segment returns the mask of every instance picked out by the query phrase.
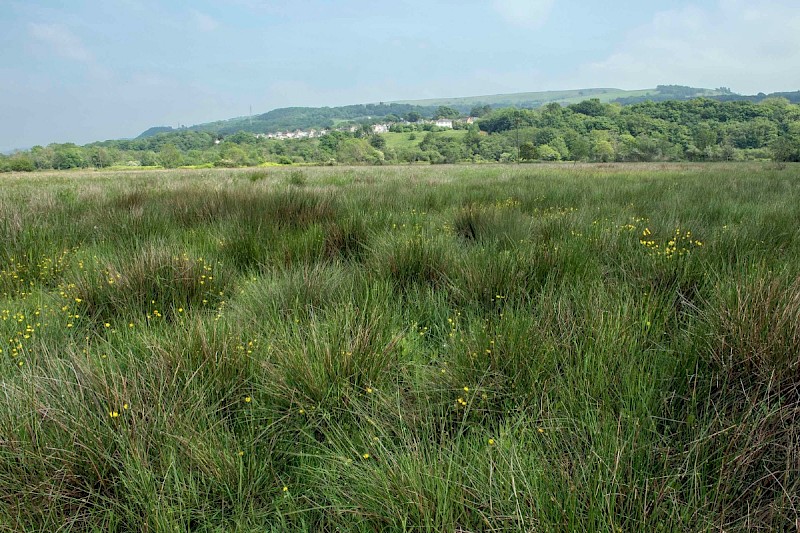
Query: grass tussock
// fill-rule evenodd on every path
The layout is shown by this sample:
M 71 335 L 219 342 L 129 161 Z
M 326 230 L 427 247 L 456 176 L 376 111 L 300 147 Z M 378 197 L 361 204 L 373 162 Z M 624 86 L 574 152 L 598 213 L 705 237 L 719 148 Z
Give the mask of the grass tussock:
M 762 273 L 751 277 L 741 277 L 719 292 L 716 302 L 718 313 L 709 318 L 713 328 L 710 381 L 700 384 L 707 396 L 703 414 L 710 419 L 703 433 L 709 435 L 698 444 L 716 460 L 710 462 L 722 483 L 733 489 L 720 496 L 716 504 L 726 523 L 736 527 L 782 529 L 800 504 L 800 378 L 800 277 Z M 710 452 L 715 445 L 719 451 Z
M 84 317 L 97 321 L 116 319 L 172 320 L 196 308 L 213 309 L 223 300 L 227 289 L 225 268 L 204 258 L 186 253 L 178 255 L 164 243 L 151 243 L 136 251 L 135 255 L 118 256 L 107 262 L 96 260 L 93 269 L 81 260 L 73 278 L 68 281 L 61 295 L 67 300 L 72 299 Z
M 475 167 L 276 168 L 243 172 L 221 169 L 42 175 L 12 179 L 0 191 L 0 482 L 0 531 L 767 531 L 796 529 L 800 515 L 800 270 L 800 182 L 797 168 L 741 165 L 486 166 Z

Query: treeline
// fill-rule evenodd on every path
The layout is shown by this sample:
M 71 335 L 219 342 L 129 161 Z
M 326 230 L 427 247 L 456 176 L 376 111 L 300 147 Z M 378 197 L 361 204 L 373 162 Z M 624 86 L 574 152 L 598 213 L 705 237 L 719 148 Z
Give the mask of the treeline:
M 100 142 L 82 146 L 71 144 L 54 144 L 0 157 L 0 170 L 7 171 L 123 166 L 163 167 L 194 166 L 251 166 L 268 163 L 287 164 L 370 164 L 426 162 L 432 163 L 536 161 L 714 161 L 757 160 L 800 161 L 800 106 L 781 98 L 769 98 L 758 103 L 743 101 L 725 102 L 700 98 L 685 101 L 645 102 L 628 106 L 601 103 L 596 98 L 565 107 L 552 103 L 536 110 L 509 108 L 482 111 L 483 116 L 472 125 L 460 125 L 464 132 L 443 131 L 428 124 L 398 123 L 389 135 L 374 135 L 367 122 L 354 132 L 334 131 L 320 138 L 279 140 L 269 139 L 244 131 L 225 136 L 211 132 L 187 130 L 167 132 L 144 138 Z
M 241 131 L 256 133 L 272 133 L 283 131 L 318 129 L 330 129 L 339 123 L 346 121 L 380 119 L 385 121 L 398 120 L 410 114 L 428 117 L 435 113 L 437 108 L 395 103 L 388 104 L 380 103 L 342 106 L 336 107 L 290 107 L 276 109 L 263 114 L 202 124 L 185 129 L 197 131 L 205 131 L 223 135 L 228 135 Z M 183 131 L 167 127 L 155 127 L 147 130 L 140 137 L 147 137 L 166 132 L 174 132 Z

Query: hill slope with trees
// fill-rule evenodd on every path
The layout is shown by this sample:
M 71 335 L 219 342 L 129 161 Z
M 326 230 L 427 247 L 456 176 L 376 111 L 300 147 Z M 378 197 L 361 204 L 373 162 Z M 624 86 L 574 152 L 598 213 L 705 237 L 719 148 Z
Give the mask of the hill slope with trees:
M 232 123 L 213 131 L 191 128 L 161 132 L 135 139 L 98 142 L 81 147 L 73 144 L 54 144 L 0 157 L 0 169 L 15 171 L 120 166 L 130 167 L 227 166 L 254 166 L 264 164 L 358 164 L 541 161 L 724 161 L 747 160 L 800 161 L 800 106 L 784 97 L 763 97 L 759 101 L 701 98 L 648 101 L 626 105 L 602 102 L 598 97 L 565 106 L 553 102 L 537 109 L 479 107 L 472 110 L 482 115 L 472 124 L 458 120 L 459 112 L 451 107 L 430 108 L 400 104 L 330 108 L 322 114 L 308 107 L 274 111 L 260 117 L 275 124 L 296 119 L 298 109 L 303 109 L 309 124 L 372 113 L 365 118 L 341 123 L 355 124 L 343 130 L 333 129 L 318 138 L 272 139 L 242 128 L 234 133 Z M 439 128 L 416 110 L 425 108 L 427 115 L 454 118 L 454 130 Z M 374 121 L 393 122 L 388 133 L 375 134 L 370 126 Z

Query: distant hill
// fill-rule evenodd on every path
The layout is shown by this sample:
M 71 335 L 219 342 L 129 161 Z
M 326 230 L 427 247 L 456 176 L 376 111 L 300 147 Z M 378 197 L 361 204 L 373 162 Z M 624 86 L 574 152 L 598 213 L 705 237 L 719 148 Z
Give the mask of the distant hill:
M 220 135 L 228 135 L 242 131 L 254 133 L 271 133 L 281 131 L 287 131 L 317 129 L 328 129 L 345 122 L 369 120 L 399 120 L 410 113 L 417 113 L 422 116 L 432 116 L 437 108 L 397 103 L 386 104 L 380 103 L 318 108 L 302 107 L 279 108 L 266 113 L 249 117 L 242 117 L 196 125 L 185 129 L 216 133 Z M 156 127 L 147 130 L 138 137 L 142 138 L 176 130 L 170 128 Z
M 738 95 L 723 87 L 716 89 L 695 88 L 677 85 L 660 85 L 653 89 L 627 90 L 611 88 L 597 88 L 490 95 L 401 101 L 333 107 L 295 107 L 281 108 L 250 117 L 241 117 L 201 124 L 178 130 L 170 127 L 153 127 L 142 133 L 138 138 L 150 137 L 161 133 L 184 130 L 208 132 L 223 136 L 242 131 L 258 133 L 332 128 L 347 122 L 398 120 L 414 112 L 423 117 L 432 117 L 440 106 L 451 107 L 464 114 L 468 114 L 475 107 L 489 106 L 493 108 L 508 107 L 536 108 L 551 103 L 567 105 L 591 99 L 597 99 L 605 103 L 616 103 L 628 105 L 649 101 L 683 100 L 702 97 L 723 101 L 746 101 L 757 102 L 770 97 L 783 97 L 794 103 L 800 103 L 800 91 L 752 95 Z
M 156 127 L 152 127 L 147 130 L 138 136 L 138 138 L 144 138 L 151 137 L 157 135 L 161 133 L 165 133 L 175 131 L 175 129 L 171 127 L 167 126 L 160 126 Z
M 565 105 L 576 103 L 589 99 L 596 98 L 605 103 L 615 102 L 630 103 L 650 100 L 657 101 L 671 99 L 682 99 L 700 97 L 710 97 L 731 94 L 726 88 L 714 89 L 707 89 L 673 85 L 661 85 L 654 89 L 626 90 L 611 88 L 596 88 L 556 91 L 533 92 L 464 97 L 401 101 L 396 103 L 401 103 L 424 106 L 450 106 L 465 112 L 474 106 L 508 107 L 512 106 L 530 108 L 540 107 L 553 102 Z

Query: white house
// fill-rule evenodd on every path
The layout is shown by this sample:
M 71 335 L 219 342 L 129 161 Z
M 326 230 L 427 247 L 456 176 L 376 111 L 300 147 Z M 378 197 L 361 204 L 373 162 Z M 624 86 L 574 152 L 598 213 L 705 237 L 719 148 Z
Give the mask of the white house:
M 435 121 L 435 125 L 439 127 L 448 128 L 453 128 L 453 121 L 450 119 L 440 118 Z
M 374 134 L 378 134 L 387 133 L 389 130 L 389 124 L 376 124 L 372 126 L 372 130 Z

